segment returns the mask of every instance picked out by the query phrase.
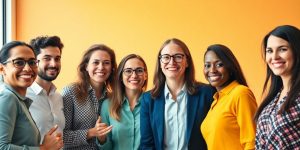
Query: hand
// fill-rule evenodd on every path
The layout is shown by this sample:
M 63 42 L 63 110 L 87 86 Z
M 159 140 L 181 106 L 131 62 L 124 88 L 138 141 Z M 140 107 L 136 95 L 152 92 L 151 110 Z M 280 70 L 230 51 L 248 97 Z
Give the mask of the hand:
M 99 139 L 100 143 L 105 143 L 106 139 L 107 132 L 108 134 L 112 129 L 112 124 L 111 126 L 107 126 L 106 124 L 101 122 L 101 117 L 99 116 L 98 120 L 97 120 L 94 128 L 89 129 L 88 133 L 87 137 L 88 135 L 88 139 L 93 137 L 97 137 Z
M 62 134 L 60 133 L 55 134 L 54 132 L 57 130 L 58 126 L 56 124 L 54 127 L 50 129 L 46 135 L 44 136 L 44 140 L 42 145 L 40 147 L 41 150 L 58 150 L 62 148 L 63 146 Z
M 99 116 L 97 121 L 96 122 L 95 129 L 96 127 L 96 136 L 102 144 L 105 143 L 107 134 L 112 130 L 112 125 L 108 126 L 104 123 L 101 123 L 101 117 Z

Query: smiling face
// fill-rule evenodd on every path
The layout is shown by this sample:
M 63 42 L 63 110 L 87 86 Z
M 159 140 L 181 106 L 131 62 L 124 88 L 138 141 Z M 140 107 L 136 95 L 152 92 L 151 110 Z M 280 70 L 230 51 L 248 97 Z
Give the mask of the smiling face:
M 290 78 L 292 73 L 292 69 L 294 62 L 292 51 L 288 42 L 285 40 L 281 38 L 272 35 L 268 38 L 265 56 L 265 60 L 269 67 L 275 75 L 280 76 L 283 78 L 284 77 Z
M 172 42 L 168 44 L 161 50 L 161 51 L 160 55 L 163 56 L 167 54 L 168 55 L 173 57 L 171 57 L 169 62 L 168 63 L 164 63 L 161 61 L 160 60 L 160 64 L 162 71 L 166 78 L 166 80 L 180 80 L 184 79 L 185 71 L 188 66 L 188 64 L 184 52 L 180 46 Z M 183 55 L 182 60 L 183 61 L 179 62 L 174 61 L 174 57 L 176 57 L 177 54 L 181 54 Z
M 133 91 L 142 91 L 142 89 L 147 79 L 147 73 L 145 70 L 145 66 L 143 62 L 137 58 L 128 59 L 124 66 L 122 76 L 122 80 L 126 91 L 132 90 Z M 126 70 L 130 70 L 132 71 L 132 73 L 131 75 L 125 73 Z M 134 71 L 133 72 L 132 70 L 136 70 Z
M 25 95 L 26 91 L 26 90 L 34 81 L 36 77 L 37 73 L 37 67 L 30 67 L 27 62 L 24 67 L 20 68 L 16 68 L 12 61 L 12 60 L 19 59 L 26 60 L 26 61 L 34 59 L 35 61 L 35 56 L 33 52 L 29 47 L 25 46 L 16 46 L 10 50 L 10 56 L 7 61 L 9 61 L 5 64 L 1 64 L 0 70 L 1 70 L 3 76 L 4 82 L 8 84 L 16 90 L 19 94 L 24 95 Z
M 225 67 L 223 63 L 215 53 L 216 52 L 210 51 L 209 51 L 205 54 L 204 63 L 205 63 L 204 70 L 203 70 L 206 80 L 214 87 L 219 91 L 223 89 L 226 85 L 227 87 L 227 82 L 229 79 L 229 73 L 227 69 Z
M 106 51 L 98 50 L 96 51 L 94 51 L 90 58 L 88 63 L 86 67 L 86 71 L 87 71 L 90 77 L 90 81 L 93 86 L 96 86 L 103 85 L 106 81 L 110 75 L 112 71 L 112 67 L 110 55 Z
M 48 47 L 41 49 L 40 55 L 39 53 L 37 57 L 37 58 L 39 62 L 38 65 L 38 78 L 42 79 L 43 80 L 50 81 L 55 80 L 59 73 L 61 68 L 61 53 L 59 48 L 57 47 L 48 46 Z

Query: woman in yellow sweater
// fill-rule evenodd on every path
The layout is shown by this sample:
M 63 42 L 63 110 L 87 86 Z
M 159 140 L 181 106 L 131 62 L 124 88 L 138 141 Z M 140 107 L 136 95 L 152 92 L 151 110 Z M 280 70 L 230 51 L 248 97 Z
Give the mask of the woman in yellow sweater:
M 223 45 L 217 44 L 208 47 L 204 57 L 204 69 L 203 71 L 206 79 L 217 91 L 214 95 L 214 100 L 206 117 L 201 126 L 201 131 L 206 142 L 209 150 L 229 150 L 250 149 L 254 149 L 255 145 L 255 126 L 253 118 L 257 108 L 256 100 L 251 90 L 247 87 L 247 83 L 240 66 L 237 60 L 229 48 Z

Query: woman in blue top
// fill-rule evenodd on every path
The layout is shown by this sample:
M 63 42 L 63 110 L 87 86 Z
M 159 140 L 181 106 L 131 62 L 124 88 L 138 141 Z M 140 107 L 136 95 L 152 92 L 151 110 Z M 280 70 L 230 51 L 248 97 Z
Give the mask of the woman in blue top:
M 156 67 L 154 77 L 154 88 L 149 92 L 143 94 L 143 99 L 141 103 L 141 149 L 173 150 L 200 149 L 206 149 L 206 145 L 199 128 L 209 109 L 212 101 L 213 90 L 210 86 L 199 83 L 195 80 L 195 71 L 192 57 L 188 48 L 185 43 L 178 39 L 174 38 L 165 41 L 160 50 L 156 59 Z
M 104 101 L 102 106 L 101 113 L 101 119 L 102 123 L 98 122 L 101 129 L 103 129 L 102 132 L 112 131 L 106 135 L 102 134 L 105 136 L 98 137 L 99 147 L 105 150 L 137 150 L 140 145 L 140 105 L 141 97 L 142 93 L 146 90 L 147 84 L 147 67 L 145 61 L 139 56 L 135 54 L 130 54 L 122 59 L 118 67 L 117 71 L 117 75 L 115 79 L 115 86 L 113 95 L 111 100 Z M 111 125 L 107 128 L 106 125 Z
M 14 41 L 4 45 L 0 52 L 0 71 L 3 78 L 3 82 L 0 86 L 0 150 L 11 150 L 9 149 L 17 150 L 32 150 L 36 149 L 45 150 L 55 150 L 60 149 L 63 145 L 61 133 L 55 133 L 57 126 L 53 127 L 45 136 L 41 146 L 40 143 L 40 134 L 38 129 L 30 114 L 28 109 L 32 101 L 25 97 L 27 88 L 33 83 L 36 77 L 37 73 L 37 63 L 36 56 L 31 46 L 23 42 L 18 41 Z

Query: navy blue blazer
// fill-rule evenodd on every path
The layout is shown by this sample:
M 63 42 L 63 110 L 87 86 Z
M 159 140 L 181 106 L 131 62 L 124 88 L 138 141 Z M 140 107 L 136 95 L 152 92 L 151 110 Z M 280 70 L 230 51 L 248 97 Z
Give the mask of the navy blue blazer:
M 164 92 L 161 92 L 159 96 L 155 99 L 151 98 L 150 90 L 143 95 L 141 103 L 140 117 L 141 137 L 140 149 L 145 150 L 151 149 L 162 150 L 164 149 L 164 119 L 165 103 Z M 206 115 L 208 111 L 213 100 L 213 95 L 215 91 L 210 85 L 202 84 L 197 88 L 197 92 L 193 95 L 188 94 L 187 107 L 187 131 L 185 137 L 185 141 L 188 141 L 188 150 L 206 150 L 207 147 L 200 130 L 200 126 Z

